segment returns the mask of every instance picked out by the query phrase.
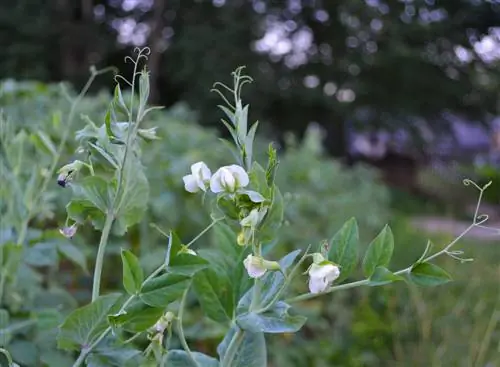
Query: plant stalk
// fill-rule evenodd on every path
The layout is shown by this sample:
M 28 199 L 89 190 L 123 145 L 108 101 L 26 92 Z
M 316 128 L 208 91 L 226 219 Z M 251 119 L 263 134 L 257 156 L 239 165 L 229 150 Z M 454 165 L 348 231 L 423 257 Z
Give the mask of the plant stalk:
M 231 367 L 240 345 L 243 340 L 244 335 L 244 331 L 239 328 L 237 328 L 237 330 L 233 336 L 226 351 L 226 352 L 221 364 L 221 367 Z
M 177 324 L 177 332 L 182 346 L 188 355 L 189 358 L 193 364 L 197 367 L 199 366 L 194 357 L 188 345 L 184 334 L 182 322 L 184 309 L 187 296 L 189 289 L 189 285 L 184 292 L 180 303 Z
M 106 247 L 111 229 L 114 219 L 114 215 L 111 213 L 107 213 L 105 222 L 103 230 L 101 236 L 97 254 L 94 272 L 93 280 L 92 299 L 93 303 L 99 296 L 102 271 Z

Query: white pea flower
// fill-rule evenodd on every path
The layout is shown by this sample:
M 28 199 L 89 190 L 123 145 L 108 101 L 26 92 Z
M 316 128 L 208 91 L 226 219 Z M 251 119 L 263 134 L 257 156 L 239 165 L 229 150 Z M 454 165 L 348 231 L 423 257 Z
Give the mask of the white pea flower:
M 77 228 L 78 228 L 76 223 L 74 223 L 74 224 L 68 227 L 64 227 L 60 229 L 59 230 L 60 233 L 67 238 L 71 238 L 76 234 Z
M 255 256 L 250 253 L 243 262 L 248 274 L 252 278 L 259 278 L 265 274 L 269 270 L 280 270 L 280 264 L 274 261 L 269 261 L 262 258 L 263 257 Z
M 185 190 L 189 192 L 194 193 L 198 192 L 199 190 L 206 191 L 207 186 L 211 176 L 211 171 L 204 162 L 201 161 L 196 163 L 191 166 L 191 174 L 184 176 L 183 178 Z
M 210 188 L 212 192 L 217 193 L 225 191 L 229 192 L 234 193 L 237 189 L 245 187 L 249 184 L 249 177 L 245 170 L 241 166 L 237 165 L 232 165 L 219 168 L 215 173 L 210 180 Z
M 333 281 L 339 277 L 340 273 L 339 267 L 332 263 L 328 261 L 323 261 L 319 263 L 313 263 L 309 269 L 308 272 L 310 278 L 309 281 L 309 288 L 310 292 L 314 294 L 323 292 L 331 285 Z

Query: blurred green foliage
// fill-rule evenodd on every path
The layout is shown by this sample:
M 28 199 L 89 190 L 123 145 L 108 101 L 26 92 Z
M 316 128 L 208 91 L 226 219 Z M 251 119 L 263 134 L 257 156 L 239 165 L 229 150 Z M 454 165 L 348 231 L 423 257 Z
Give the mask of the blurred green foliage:
M 305 328 L 296 335 L 270 338 L 270 366 L 368 366 L 409 365 L 478 366 L 500 362 L 494 353 L 499 340 L 498 332 L 491 332 L 492 312 L 499 307 L 498 294 L 499 255 L 494 246 L 472 246 L 471 254 L 479 259 L 475 262 L 461 267 L 459 274 L 451 263 L 446 265 L 459 280 L 444 291 L 440 286 L 432 291 L 409 288 L 402 284 L 386 289 L 363 288 L 353 292 L 341 292 L 299 305 L 310 319 Z M 78 300 L 88 299 L 86 267 L 78 256 L 67 256 L 67 246 L 73 245 L 90 260 L 96 255 L 97 234 L 89 227 L 80 229 L 71 243 L 59 236 L 56 230 L 64 224 L 67 193 L 55 183 L 55 176 L 43 198 L 41 214 L 30 223 L 28 234 L 28 249 L 17 286 L 7 290 L 6 298 L 15 322 L 31 321 L 17 330 L 9 347 L 15 359 L 24 366 L 67 366 L 69 356 L 55 351 L 50 341 L 63 315 L 75 306 Z M 286 219 L 280 238 L 290 248 L 302 248 L 331 237 L 346 219 L 355 215 L 363 231 L 362 240 L 374 235 L 389 218 L 389 194 L 373 169 L 361 166 L 349 170 L 322 153 L 320 131 L 312 125 L 301 142 L 290 136 L 281 152 L 277 181 L 287 200 Z M 203 160 L 212 168 L 232 162 L 229 153 L 217 140 L 217 132 L 194 125 L 192 113 L 181 104 L 164 111 L 154 111 L 147 123 L 157 127 L 161 142 L 142 147 L 151 187 L 149 210 L 143 222 L 130 230 L 126 237 L 111 242 L 108 251 L 117 255 L 108 259 L 104 268 L 104 285 L 110 290 L 121 280 L 116 271 L 120 247 L 133 248 L 140 256 L 148 273 L 163 259 L 167 241 L 148 225 L 153 222 L 166 230 L 174 228 L 185 241 L 192 238 L 209 222 L 208 214 L 199 198 L 184 191 L 182 178 L 193 162 Z M 7 157 L 23 157 L 16 182 L 10 181 L 3 170 L 0 192 L 2 220 L 0 246 L 7 246 L 17 229 L 13 226 L 23 215 L 23 205 L 30 205 L 26 187 L 37 188 L 32 177 L 40 175 L 50 156 L 45 144 L 41 145 L 35 134 L 41 130 L 56 146 L 60 140 L 61 127 L 67 122 L 58 118 L 69 107 L 60 86 L 9 82 L 0 87 L 0 102 L 10 123 L 2 125 L 2 133 L 25 142 L 16 154 L 5 150 L 19 148 L 15 139 L 2 146 L 2 164 L 15 165 L 16 161 L 7 161 Z M 410 228 L 406 220 L 397 218 L 392 225 L 396 241 L 394 267 L 405 267 L 419 256 L 426 242 L 423 234 Z M 185 332 L 199 350 L 212 353 L 224 332 L 208 321 L 191 325 Z M 83 100 L 78 112 L 86 114 L 95 121 L 102 121 L 110 96 L 104 93 Z M 71 138 L 64 150 L 64 160 L 69 162 L 77 146 Z M 189 299 L 188 324 L 200 311 L 194 299 Z M 11 195 L 20 195 L 19 211 L 6 207 Z M 256 150 L 263 153 L 268 142 L 264 137 L 258 137 Z M 211 236 L 201 238 L 201 247 L 210 246 Z M 438 237 L 435 244 L 446 244 L 452 238 Z M 305 291 L 306 280 L 292 286 Z M 59 260 L 70 258 L 79 268 Z M 7 211 L 18 214 L 10 219 L 4 215 Z M 36 325 L 29 318 L 38 314 Z

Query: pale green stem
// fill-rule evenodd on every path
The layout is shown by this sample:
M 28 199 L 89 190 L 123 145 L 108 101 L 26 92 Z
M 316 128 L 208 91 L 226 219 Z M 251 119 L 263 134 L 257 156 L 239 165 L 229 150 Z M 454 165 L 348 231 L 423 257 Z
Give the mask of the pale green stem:
M 232 367 L 232 364 L 240 345 L 243 340 L 244 336 L 244 331 L 239 328 L 238 327 L 230 342 L 227 349 L 224 357 L 221 364 L 221 367 Z
M 177 324 L 177 330 L 178 336 L 182 346 L 183 347 L 192 363 L 197 367 L 199 366 L 194 357 L 188 345 L 184 334 L 182 322 L 184 309 L 187 296 L 189 289 L 189 285 L 184 292 L 180 303 Z
M 111 229 L 114 219 L 113 213 L 107 213 L 106 219 L 99 243 L 94 272 L 93 282 L 92 297 L 92 303 L 99 297 L 102 271 L 106 247 Z
M 222 218 L 218 218 L 213 220 L 211 224 L 210 224 L 195 237 L 186 245 L 186 247 L 190 247 L 193 244 L 207 232 L 216 224 L 223 219 L 225 218 L 223 216 Z
M 370 282 L 367 278 L 366 280 L 354 281 L 356 282 L 347 283 L 331 287 L 324 292 L 320 293 L 308 293 L 293 297 L 285 300 L 286 303 L 293 303 L 310 299 L 326 294 L 331 293 L 335 291 L 353 288 L 356 287 L 366 285 Z

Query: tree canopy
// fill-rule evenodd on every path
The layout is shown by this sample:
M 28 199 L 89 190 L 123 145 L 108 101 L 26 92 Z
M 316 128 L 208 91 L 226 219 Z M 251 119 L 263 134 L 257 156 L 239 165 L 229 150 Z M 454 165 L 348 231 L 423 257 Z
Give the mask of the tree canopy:
M 49 81 L 68 80 L 79 86 L 86 77 L 89 65 L 115 65 L 124 71 L 123 59 L 136 46 L 148 45 L 151 49 L 150 63 L 153 96 L 156 102 L 167 106 L 183 100 L 199 112 L 201 124 L 215 124 L 220 116 L 213 107 L 218 97 L 208 91 L 214 81 L 227 80 L 236 66 L 245 65 L 255 81 L 245 94 L 246 100 L 252 104 L 252 118 L 261 120 L 269 130 L 280 134 L 288 130 L 302 133 L 312 120 L 321 124 L 328 131 L 327 147 L 333 154 L 345 154 L 346 121 L 364 128 L 413 128 L 417 119 L 424 118 L 432 129 L 439 130 L 447 126 L 442 112 L 451 112 L 484 122 L 497 113 L 500 78 L 500 2 L 496 0 L 288 0 L 284 1 L 258 0 L 22 0 L 14 2 L 4 0 L 0 4 L 0 42 L 3 54 L 0 60 L 0 78 L 35 79 Z

